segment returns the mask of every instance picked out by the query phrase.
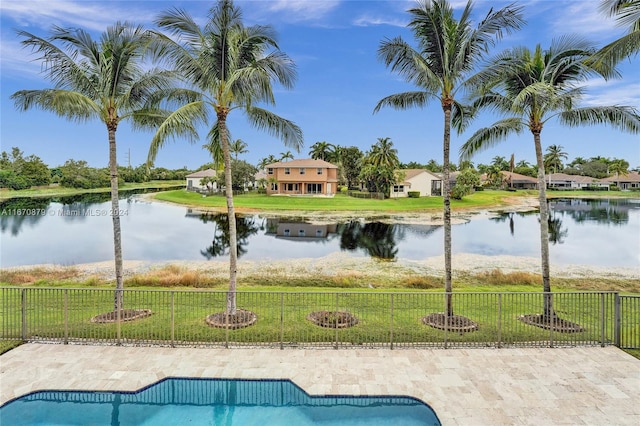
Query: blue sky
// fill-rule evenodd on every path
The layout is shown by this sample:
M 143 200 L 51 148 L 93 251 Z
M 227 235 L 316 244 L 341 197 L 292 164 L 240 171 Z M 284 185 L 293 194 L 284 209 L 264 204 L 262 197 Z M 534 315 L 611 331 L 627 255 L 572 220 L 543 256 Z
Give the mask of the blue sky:
M 271 110 L 297 123 L 305 134 L 305 147 L 294 158 L 308 158 L 309 147 L 318 140 L 346 146 L 356 146 L 365 152 L 380 137 L 391 138 L 402 162 L 415 161 L 426 164 L 431 158 L 442 164 L 443 115 L 439 103 L 432 102 L 427 108 L 402 111 L 385 109 L 374 115 L 372 111 L 378 101 L 387 95 L 415 89 L 388 70 L 376 57 L 377 47 L 385 37 L 401 36 L 413 45 L 413 39 L 405 27 L 409 18 L 407 10 L 415 5 L 415 1 L 297 0 L 237 1 L 243 10 L 246 24 L 271 24 L 277 29 L 280 46 L 297 63 L 298 79 L 293 91 L 276 87 L 276 106 Z M 18 145 L 27 155 L 35 154 L 51 167 L 63 164 L 67 159 L 84 160 L 96 167 L 106 166 L 108 159 L 107 133 L 104 125 L 98 122 L 79 124 L 67 121 L 50 113 L 33 110 L 18 113 L 9 97 L 17 90 L 51 87 L 40 73 L 40 65 L 28 51 L 21 48 L 15 30 L 23 30 L 45 36 L 52 26 L 80 27 L 98 34 L 114 22 L 127 20 L 150 27 L 158 14 L 174 6 L 183 8 L 203 24 L 213 1 L 55 1 L 3 0 L 0 4 L 1 151 Z M 514 45 L 549 47 L 552 39 L 565 34 L 581 34 L 600 47 L 622 35 L 625 29 L 616 26 L 614 20 L 598 12 L 598 0 L 527 0 L 518 2 L 524 6 L 527 26 L 498 43 L 493 53 Z M 542 135 L 543 147 L 560 144 L 572 159 L 578 156 L 587 158 L 599 155 L 627 159 L 632 168 L 640 166 L 640 136 L 620 132 L 605 126 L 566 128 L 552 121 L 545 126 Z M 623 79 L 607 82 L 597 78 L 589 82 L 583 105 L 640 105 L 640 56 L 620 65 Z M 240 157 L 253 164 L 270 154 L 277 156 L 289 150 L 279 140 L 250 128 L 240 111 L 231 114 L 229 124 L 233 136 L 247 142 L 249 152 Z M 155 164 L 160 167 L 194 169 L 211 160 L 201 143 L 190 144 L 185 141 L 174 141 L 161 150 Z M 132 132 L 129 123 L 120 124 L 117 135 L 119 164 L 138 165 L 146 161 L 151 132 Z M 515 155 L 516 161 L 536 162 L 531 133 L 524 133 L 474 157 L 474 163 L 490 163 L 493 157 Z M 474 129 L 490 124 L 493 118 L 481 116 L 464 135 L 452 135 L 451 160 L 457 162 L 457 151 Z M 485 0 L 475 2 L 476 20 L 481 19 L 491 7 L 502 7 L 509 2 Z M 467 1 L 453 0 L 458 13 Z

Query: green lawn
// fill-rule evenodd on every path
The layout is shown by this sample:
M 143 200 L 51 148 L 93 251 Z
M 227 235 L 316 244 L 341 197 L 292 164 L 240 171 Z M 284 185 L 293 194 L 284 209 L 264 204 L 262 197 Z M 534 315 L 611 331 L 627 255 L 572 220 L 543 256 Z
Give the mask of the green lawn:
M 41 187 L 16 191 L 4 189 L 0 190 L 0 200 L 13 198 L 34 197 L 48 197 L 74 195 L 89 193 L 96 193 L 111 192 L 109 187 L 91 189 L 71 188 L 67 188 L 53 185 L 49 187 Z M 168 181 L 154 181 L 139 183 L 126 183 L 120 186 L 118 190 L 123 191 L 142 189 L 169 188 L 181 186 L 185 184 L 185 180 L 172 180 Z
M 442 197 L 401 198 L 380 200 L 355 198 L 342 194 L 336 194 L 333 198 L 317 197 L 302 197 L 270 196 L 262 194 L 249 193 L 240 195 L 234 197 L 234 205 L 239 208 L 246 209 L 281 211 L 287 210 L 306 211 L 348 211 L 407 212 L 422 212 L 427 211 L 440 212 L 443 205 Z M 512 197 L 535 195 L 530 191 L 513 192 L 503 191 L 479 191 L 461 200 L 452 200 L 452 209 L 461 210 L 482 207 L 494 207 L 505 206 L 509 203 L 504 199 Z M 221 195 L 205 196 L 184 190 L 162 192 L 154 196 L 159 200 L 192 206 L 216 208 L 226 208 L 225 197 Z

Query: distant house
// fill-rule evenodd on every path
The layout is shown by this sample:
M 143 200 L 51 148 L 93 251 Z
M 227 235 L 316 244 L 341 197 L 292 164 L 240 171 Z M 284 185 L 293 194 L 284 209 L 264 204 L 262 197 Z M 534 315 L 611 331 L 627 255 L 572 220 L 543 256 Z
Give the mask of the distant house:
M 420 196 L 441 196 L 442 177 L 436 175 L 425 169 L 401 169 L 396 172 L 404 173 L 404 177 L 403 181 L 398 183 L 390 188 L 390 197 L 393 198 L 408 197 L 408 191 L 415 191 L 420 192 Z
M 603 180 L 587 176 L 575 175 L 571 175 L 563 173 L 553 173 L 546 176 L 545 180 L 547 185 L 547 187 L 557 189 L 581 189 L 589 187 L 597 187 L 608 188 L 610 183 Z
M 617 176 L 613 176 L 602 179 L 601 182 L 608 184 L 606 185 L 613 184 L 617 185 L 622 190 L 640 189 L 640 174 L 637 172 L 630 172 L 625 175 L 621 174 Z
M 278 238 L 287 239 L 293 241 L 325 240 L 329 235 L 337 233 L 337 224 L 316 224 L 307 222 L 275 219 L 267 219 L 267 235 L 272 235 Z
M 206 169 L 190 174 L 186 176 L 186 189 L 192 191 L 199 191 L 216 190 L 217 186 L 216 182 L 209 183 L 204 185 L 200 182 L 204 178 L 208 178 L 213 177 L 214 179 L 217 175 L 216 171 L 211 169 Z
M 266 166 L 267 190 L 267 194 L 306 195 L 333 195 L 337 191 L 338 177 L 337 179 L 338 167 L 330 163 L 323 160 L 307 159 L 295 159 L 290 161 L 273 163 Z
M 528 176 L 512 172 L 504 171 L 500 172 L 504 186 L 505 187 L 510 187 L 516 189 L 538 189 L 538 179 Z M 480 178 L 483 183 L 488 181 L 487 174 L 483 174 Z

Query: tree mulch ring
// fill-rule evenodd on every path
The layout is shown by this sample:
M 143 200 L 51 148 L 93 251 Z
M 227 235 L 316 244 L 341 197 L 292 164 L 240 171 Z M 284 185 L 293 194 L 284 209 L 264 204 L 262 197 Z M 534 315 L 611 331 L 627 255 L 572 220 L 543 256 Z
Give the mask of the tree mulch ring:
M 521 315 L 517 318 L 524 323 L 545 329 L 565 333 L 576 333 L 584 331 L 584 328 L 578 324 L 572 322 L 561 318 L 554 315 L 550 316 L 546 316 L 543 314 L 529 314 L 525 315 Z
M 149 309 L 124 309 L 120 311 L 120 321 L 126 322 L 127 321 L 131 321 L 147 317 L 152 315 L 152 311 Z M 118 315 L 117 311 L 109 312 L 97 315 L 91 318 L 91 322 L 100 324 L 105 323 L 113 323 L 117 322 Z
M 348 312 L 342 311 L 316 311 L 311 313 L 307 317 L 308 320 L 319 326 L 329 328 L 346 328 L 354 326 L 358 323 L 358 318 Z
M 428 325 L 434 328 L 460 333 L 478 331 L 478 324 L 472 320 L 463 316 L 456 315 L 448 316 L 444 313 L 432 313 L 422 318 L 423 324 Z
M 212 314 L 206 317 L 205 321 L 210 326 L 218 328 L 225 328 L 234 330 L 247 327 L 253 325 L 257 320 L 257 316 L 254 312 L 246 310 L 237 310 L 235 314 L 229 314 L 226 312 L 221 312 Z

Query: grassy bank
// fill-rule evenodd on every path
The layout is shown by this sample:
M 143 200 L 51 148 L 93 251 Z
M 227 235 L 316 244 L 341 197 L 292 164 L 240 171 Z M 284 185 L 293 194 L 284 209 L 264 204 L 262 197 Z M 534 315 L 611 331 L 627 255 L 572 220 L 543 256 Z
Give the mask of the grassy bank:
M 386 212 L 441 212 L 443 202 L 441 197 L 401 198 L 396 198 L 381 200 L 355 198 L 342 194 L 336 194 L 333 198 L 319 197 L 302 197 L 270 196 L 262 194 L 249 193 L 234 197 L 234 204 L 238 209 L 272 211 L 337 211 L 344 212 L 348 211 L 359 212 L 365 211 Z M 532 191 L 511 192 L 505 191 L 479 191 L 461 200 L 452 200 L 452 209 L 461 210 L 507 206 L 513 197 L 530 197 L 536 194 Z M 227 208 L 224 196 L 219 195 L 203 197 L 202 195 L 184 190 L 162 192 L 154 197 L 159 200 L 196 207 L 219 209 Z
M 75 195 L 90 193 L 100 193 L 111 192 L 109 187 L 91 189 L 73 188 L 67 188 L 55 185 L 22 190 L 17 190 L 0 189 L 0 200 L 13 198 L 36 197 L 51 197 Z M 183 180 L 172 180 L 168 181 L 154 181 L 139 183 L 125 183 L 119 187 L 119 191 L 125 191 L 141 189 L 152 189 L 173 188 L 185 185 Z

